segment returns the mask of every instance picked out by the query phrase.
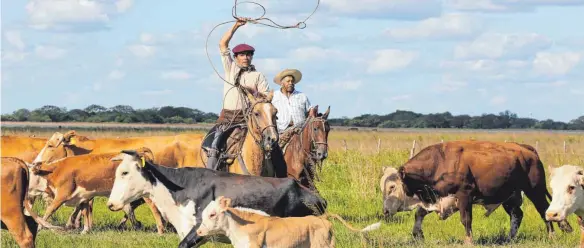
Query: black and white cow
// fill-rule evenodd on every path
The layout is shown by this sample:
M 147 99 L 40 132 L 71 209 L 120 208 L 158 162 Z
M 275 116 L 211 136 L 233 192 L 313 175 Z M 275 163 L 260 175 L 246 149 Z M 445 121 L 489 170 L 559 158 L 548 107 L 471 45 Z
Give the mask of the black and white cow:
M 187 167 L 183 168 L 170 168 L 154 164 L 144 157 L 148 152 L 129 150 L 125 150 L 111 160 L 122 160 L 116 171 L 114 184 L 107 203 L 108 208 L 113 211 L 119 211 L 125 205 L 135 200 L 146 196 L 150 198 L 160 211 L 163 217 L 173 225 L 182 241 L 178 247 L 197 247 L 209 241 L 210 237 L 199 237 L 196 232 L 202 220 L 202 210 L 215 198 L 222 195 L 231 198 L 233 206 L 239 206 L 263 211 L 272 216 L 286 217 L 295 216 L 320 215 L 325 212 L 327 205 L 326 201 L 298 184 L 292 179 L 241 175 L 202 168 Z M 217 240 L 224 243 L 229 243 L 228 239 L 220 235 Z

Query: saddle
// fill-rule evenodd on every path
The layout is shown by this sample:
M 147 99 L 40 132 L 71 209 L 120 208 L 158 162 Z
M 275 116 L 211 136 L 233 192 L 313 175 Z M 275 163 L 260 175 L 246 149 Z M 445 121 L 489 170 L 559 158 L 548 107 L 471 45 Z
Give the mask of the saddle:
M 243 142 L 247 133 L 247 126 L 244 124 L 236 124 L 227 128 L 221 136 L 218 142 L 218 161 L 217 170 L 224 171 L 228 171 L 228 167 L 233 164 L 236 158 L 238 158 L 243 146 Z M 209 147 L 212 141 L 215 130 L 212 129 L 208 134 L 208 138 L 204 141 L 205 143 L 203 147 Z M 204 156 L 207 156 L 208 151 L 205 149 L 203 149 Z
M 285 154 L 286 149 L 289 142 L 294 135 L 301 133 L 302 129 L 300 127 L 296 127 L 294 128 L 290 128 L 285 130 L 279 137 L 279 141 L 278 143 L 281 149 L 283 154 Z

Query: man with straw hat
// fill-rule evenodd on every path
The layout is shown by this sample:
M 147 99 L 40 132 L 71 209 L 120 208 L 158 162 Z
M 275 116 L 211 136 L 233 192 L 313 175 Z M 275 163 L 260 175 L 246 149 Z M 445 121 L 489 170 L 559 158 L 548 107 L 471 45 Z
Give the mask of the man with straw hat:
M 306 119 L 309 111 L 312 106 L 306 94 L 295 89 L 295 85 L 301 81 L 302 77 L 302 73 L 296 69 L 285 69 L 277 74 L 274 78 L 275 83 L 281 86 L 280 90 L 274 92 L 272 103 L 278 111 L 277 114 L 277 128 L 280 135 L 279 139 L 280 147 L 286 144 L 294 132 L 293 130 L 302 126 Z
M 265 77 L 261 72 L 256 71 L 255 67 L 252 63 L 255 48 L 247 44 L 239 44 L 232 49 L 233 55 L 232 58 L 228 46 L 233 35 L 238 28 L 246 24 L 249 18 L 238 18 L 237 22 L 225 33 L 219 43 L 222 62 L 225 74 L 224 79 L 228 82 L 224 82 L 222 109 L 214 127 L 209 132 L 202 145 L 208 157 L 206 167 L 210 169 L 217 169 L 221 147 L 227 138 L 224 137 L 238 138 L 233 136 L 241 136 L 241 129 L 237 126 L 240 124 L 245 124 L 244 114 L 245 102 L 246 96 L 240 92 L 237 86 L 242 86 L 264 94 L 269 94 L 269 86 Z

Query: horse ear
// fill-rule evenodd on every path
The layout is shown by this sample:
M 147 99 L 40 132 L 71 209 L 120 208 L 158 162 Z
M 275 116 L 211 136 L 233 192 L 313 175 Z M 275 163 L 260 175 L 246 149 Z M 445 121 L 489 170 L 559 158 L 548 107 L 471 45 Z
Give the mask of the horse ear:
M 245 87 L 246 86 L 241 86 L 243 90 L 252 104 L 256 102 L 256 96 L 255 96 L 257 92 L 251 88 Z
M 274 90 L 270 90 L 267 95 L 266 98 L 267 101 L 270 102 L 272 101 L 274 93 Z
M 327 120 L 330 112 L 330 106 L 328 106 L 327 109 L 323 115 L 322 118 L 326 120 L 326 118 Z
M 318 113 L 318 105 L 317 105 L 313 107 L 309 110 L 309 116 L 312 117 L 316 117 Z

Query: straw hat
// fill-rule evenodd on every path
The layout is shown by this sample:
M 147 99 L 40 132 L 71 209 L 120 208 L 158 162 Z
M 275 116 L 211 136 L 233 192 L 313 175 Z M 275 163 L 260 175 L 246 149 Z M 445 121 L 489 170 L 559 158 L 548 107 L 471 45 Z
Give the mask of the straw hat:
M 295 79 L 294 84 L 296 84 L 300 82 L 302 78 L 302 74 L 299 70 L 293 69 L 286 69 L 278 73 L 274 78 L 274 82 L 279 85 L 281 85 L 281 79 L 287 76 L 291 76 Z

